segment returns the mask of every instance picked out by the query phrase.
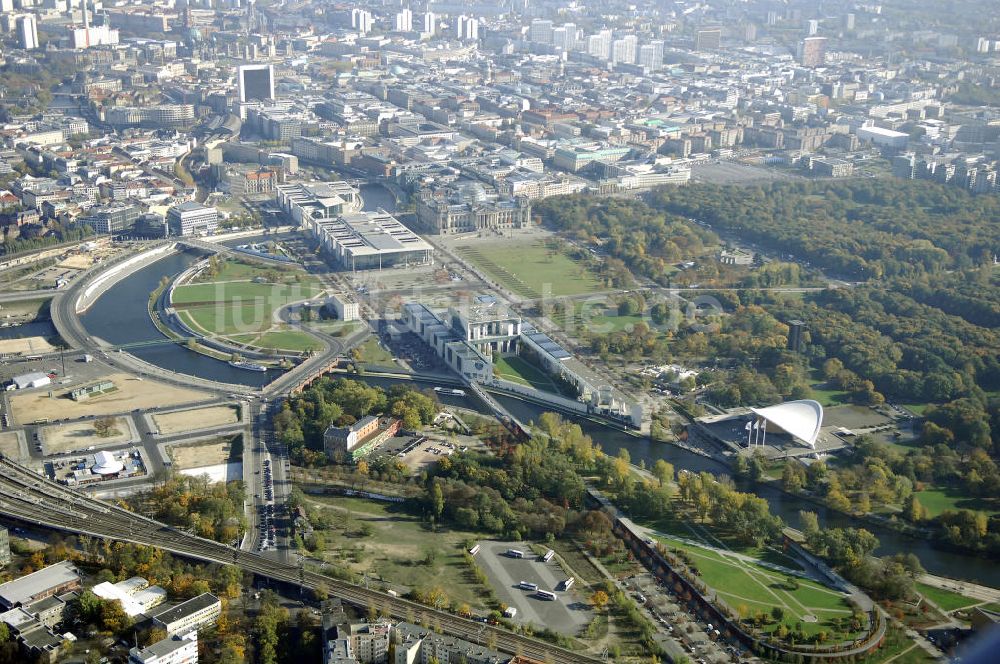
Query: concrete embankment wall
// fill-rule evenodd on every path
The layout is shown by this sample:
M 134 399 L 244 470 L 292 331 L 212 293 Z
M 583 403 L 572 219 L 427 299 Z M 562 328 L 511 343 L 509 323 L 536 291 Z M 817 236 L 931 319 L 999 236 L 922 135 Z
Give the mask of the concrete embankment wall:
M 176 248 L 176 244 L 170 243 L 138 254 L 120 263 L 107 271 L 102 273 L 86 286 L 80 295 L 75 305 L 76 314 L 80 314 L 86 311 L 100 296 L 121 279 L 131 275 L 140 269 L 166 256 Z

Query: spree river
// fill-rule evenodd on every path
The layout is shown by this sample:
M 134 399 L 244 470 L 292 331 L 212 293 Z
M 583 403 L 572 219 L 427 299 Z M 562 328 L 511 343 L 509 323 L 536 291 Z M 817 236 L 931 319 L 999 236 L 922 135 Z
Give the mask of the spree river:
M 120 345 L 162 341 L 164 337 L 149 318 L 146 307 L 149 294 L 157 288 L 163 276 L 172 276 L 184 270 L 197 259 L 196 255 L 182 252 L 172 254 L 156 261 L 117 283 L 101 296 L 80 319 L 89 333 L 114 345 Z M 259 387 L 265 385 L 276 377 L 278 369 L 263 373 L 234 368 L 224 361 L 214 359 L 172 343 L 155 343 L 149 345 L 130 348 L 128 352 L 151 364 L 177 372 L 217 381 Z M 389 211 L 395 210 L 395 201 L 390 192 L 380 185 L 366 185 L 361 187 L 361 194 L 365 202 L 364 209 L 373 210 L 380 208 Z M 250 237 L 229 243 L 243 244 L 264 239 Z
M 127 344 L 164 338 L 149 319 L 146 309 L 148 294 L 157 287 L 162 276 L 175 274 L 185 269 L 195 258 L 192 254 L 178 253 L 159 260 L 118 283 L 102 296 L 81 319 L 90 333 L 114 344 Z M 1000 587 L 1000 568 L 991 561 L 974 556 L 940 549 L 928 541 L 909 537 L 889 529 L 862 523 L 880 539 L 880 554 L 911 552 L 918 556 L 927 570 L 931 573 Z M 565 416 L 578 422 L 584 431 L 610 455 L 615 455 L 621 448 L 627 449 L 633 462 L 645 461 L 648 468 L 661 457 L 679 469 L 724 473 L 728 469 L 712 460 L 669 445 L 630 435 L 588 420 Z M 178 372 L 214 380 L 257 386 L 274 379 L 274 371 L 264 374 L 235 369 L 224 362 L 203 356 L 178 345 L 167 343 L 133 348 L 129 352 L 153 364 Z M 824 527 L 858 525 L 847 517 L 768 486 L 746 485 L 741 489 L 754 492 L 768 501 L 772 511 L 790 525 L 799 526 L 798 515 L 800 510 L 816 511 Z M 376 185 L 361 188 L 366 209 L 395 209 L 393 198 L 385 188 Z M 545 409 L 513 398 L 496 397 L 519 420 L 526 422 L 536 420 Z M 439 398 L 445 403 L 481 411 L 481 405 L 468 398 L 441 394 Z M 387 387 L 402 381 L 375 377 L 359 377 L 368 383 Z M 416 383 L 421 387 L 430 387 L 427 383 Z
M 915 553 L 929 573 L 1000 587 L 1000 572 L 994 562 L 968 554 L 942 550 L 929 541 L 910 537 L 890 529 L 864 523 L 860 524 L 843 515 L 768 486 L 747 483 L 740 486 L 741 490 L 752 492 L 768 501 L 772 512 L 794 527 L 799 525 L 798 513 L 803 509 L 817 512 L 822 527 L 862 526 L 875 534 L 880 542 L 879 554 Z M 609 455 L 616 455 L 620 449 L 627 449 L 634 464 L 644 460 L 648 468 L 661 458 L 673 464 L 677 470 L 684 469 L 694 472 L 708 471 L 715 474 L 728 473 L 727 466 L 669 444 L 652 442 L 647 438 L 636 437 L 589 420 L 563 415 L 566 419 L 577 422 L 586 433 Z M 537 420 L 545 408 L 513 398 L 494 395 L 498 402 L 522 422 Z M 437 394 L 441 402 L 474 410 L 482 410 L 481 406 L 471 398 Z M 412 384 L 414 381 L 401 381 L 388 378 L 363 376 L 355 378 L 371 384 L 386 387 L 400 383 Z M 431 385 L 417 383 L 421 388 Z

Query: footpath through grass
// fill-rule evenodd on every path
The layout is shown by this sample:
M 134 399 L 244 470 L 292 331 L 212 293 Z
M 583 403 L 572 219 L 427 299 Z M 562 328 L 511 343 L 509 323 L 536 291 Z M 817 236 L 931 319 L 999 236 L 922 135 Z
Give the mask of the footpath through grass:
M 249 335 L 263 335 L 257 344 L 263 348 L 300 351 L 321 349 L 322 345 L 304 333 L 290 330 L 275 321 L 275 311 L 284 306 L 316 296 L 322 289 L 318 282 L 310 280 L 300 283 L 259 283 L 251 281 L 219 281 L 179 286 L 174 290 L 171 303 L 183 321 L 196 331 L 207 336 L 234 337 L 240 343 L 249 343 L 253 340 Z M 224 265 L 223 273 L 229 270 L 237 274 L 254 273 L 255 267 L 233 262 Z
M 956 592 L 939 588 L 918 582 L 915 585 L 918 592 L 927 599 L 932 602 L 945 612 L 949 612 L 968 607 L 982 603 L 974 598 L 967 597 Z
M 813 581 L 768 568 L 737 556 L 698 546 L 666 536 L 656 538 L 669 548 L 683 551 L 693 567 L 697 569 L 703 582 L 714 590 L 722 600 L 732 608 L 747 614 L 762 612 L 769 615 L 774 607 L 780 607 L 784 613 L 782 621 L 790 630 L 800 623 L 804 634 L 811 635 L 823 631 L 830 632 L 839 627 L 838 622 L 852 616 L 852 608 L 843 593 L 826 587 Z

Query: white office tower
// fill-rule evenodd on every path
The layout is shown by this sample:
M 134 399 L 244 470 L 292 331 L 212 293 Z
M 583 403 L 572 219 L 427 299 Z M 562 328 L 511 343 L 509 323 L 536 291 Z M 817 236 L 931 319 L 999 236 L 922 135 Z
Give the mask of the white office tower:
M 408 32 L 412 31 L 412 12 L 409 8 L 405 8 L 395 15 L 395 30 L 398 32 Z
M 664 42 L 661 40 L 654 40 L 640 47 L 638 59 L 639 64 L 651 71 L 657 71 L 662 69 L 664 57 Z
M 38 48 L 39 44 L 37 30 L 37 23 L 35 14 L 27 14 L 18 17 L 16 21 L 16 31 L 18 38 L 19 46 L 23 49 L 29 50 Z
M 813 36 L 818 33 L 819 25 L 819 20 L 814 19 L 810 19 L 807 23 L 807 36 Z
M 634 35 L 628 35 L 620 39 L 614 40 L 612 43 L 611 56 L 612 64 L 635 64 L 637 56 L 637 37 Z
M 573 50 L 576 45 L 577 29 L 575 24 L 571 23 L 567 23 L 560 27 L 553 30 L 553 36 L 552 43 L 555 47 L 566 51 Z
M 466 40 L 473 41 L 478 40 L 478 33 L 479 21 L 474 17 L 468 17 L 462 15 L 458 17 L 456 24 L 456 37 L 460 40 Z
M 237 67 L 238 87 L 240 102 L 245 103 L 253 101 L 275 101 L 274 73 L 272 64 L 250 64 Z
M 432 12 L 426 12 L 423 16 L 423 28 L 422 33 L 432 36 L 436 34 L 437 24 L 437 16 Z
M 604 29 L 598 32 L 597 34 L 589 36 L 587 42 L 587 51 L 589 55 L 606 60 L 610 58 L 611 52 L 612 34 L 611 30 Z
M 528 38 L 531 42 L 546 44 L 551 44 L 553 40 L 553 23 L 551 20 L 533 19 L 529 27 Z
M 374 23 L 373 15 L 369 11 L 355 8 L 356 9 L 352 9 L 352 17 L 351 21 L 352 28 L 356 30 L 363 35 L 368 33 L 372 30 Z

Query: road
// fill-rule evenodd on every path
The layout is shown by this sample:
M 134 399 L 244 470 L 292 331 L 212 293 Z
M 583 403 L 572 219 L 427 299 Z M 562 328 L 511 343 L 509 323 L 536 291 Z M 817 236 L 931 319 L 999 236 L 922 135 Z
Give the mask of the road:
M 482 644 L 492 641 L 497 649 L 554 664 L 597 663 L 601 660 L 577 653 L 525 636 L 511 633 L 501 628 L 463 618 L 376 590 L 355 585 L 292 565 L 188 534 L 110 503 L 105 503 L 44 479 L 7 459 L 0 461 L 0 514 L 26 523 L 75 533 L 157 547 L 178 555 L 203 561 L 235 565 L 246 572 L 313 590 L 321 590 L 359 607 L 375 606 L 400 619 L 431 624 L 445 633 Z
M 24 301 L 31 301 L 49 299 L 55 296 L 59 291 L 52 289 L 37 290 L 0 293 L 0 303 L 8 303 Z

